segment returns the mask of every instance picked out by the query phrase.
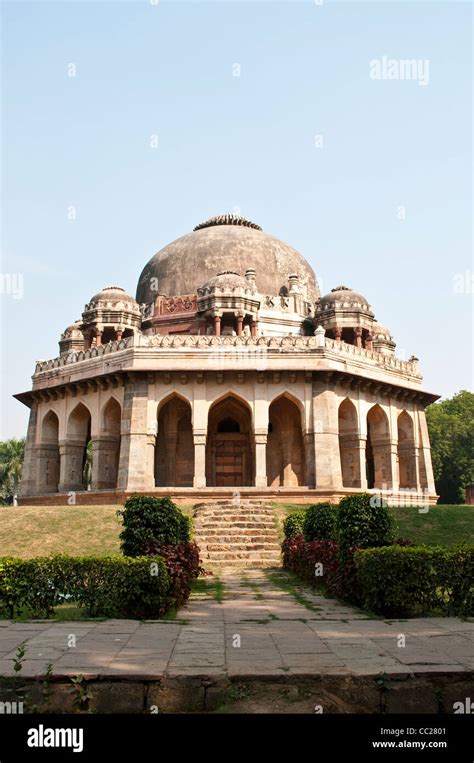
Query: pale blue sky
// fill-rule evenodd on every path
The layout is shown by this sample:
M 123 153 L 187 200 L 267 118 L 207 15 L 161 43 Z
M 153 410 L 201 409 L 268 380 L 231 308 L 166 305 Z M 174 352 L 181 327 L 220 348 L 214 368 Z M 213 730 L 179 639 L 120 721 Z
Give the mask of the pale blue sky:
M 1 294 L 3 369 L 1 437 L 22 435 L 26 432 L 27 409 L 10 396 L 29 387 L 35 359 L 57 356 L 60 331 L 79 316 L 87 300 L 104 285 L 119 284 L 134 294 L 141 268 L 157 250 L 210 216 L 239 208 L 243 214 L 299 250 L 315 269 L 324 292 L 341 283 L 358 289 L 370 300 L 379 321 L 389 326 L 403 356 L 418 355 L 428 389 L 446 396 L 472 385 L 472 293 L 455 292 L 455 276 L 471 269 L 471 133 L 472 127 L 471 4 L 459 2 L 262 2 L 109 2 L 3 2 L 3 169 L 3 273 L 24 274 L 24 297 Z M 429 82 L 374 80 L 369 77 L 369 61 L 383 57 L 429 60 Z M 76 220 L 67 220 L 71 204 L 77 208 Z M 150 137 L 159 136 L 159 148 L 150 148 Z M 398 220 L 397 209 L 406 207 L 406 220 Z M 70 63 L 76 65 L 76 77 L 67 77 Z M 315 135 L 323 135 L 323 147 L 315 147 Z M 241 66 L 240 78 L 233 76 L 234 63 Z

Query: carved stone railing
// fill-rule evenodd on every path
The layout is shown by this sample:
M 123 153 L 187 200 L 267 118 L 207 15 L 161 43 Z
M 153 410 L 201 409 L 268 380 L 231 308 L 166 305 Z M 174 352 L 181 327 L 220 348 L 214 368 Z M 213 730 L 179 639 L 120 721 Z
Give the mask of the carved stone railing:
M 367 362 L 371 365 L 381 366 L 385 369 L 397 371 L 416 378 L 422 378 L 416 362 L 403 360 L 391 355 L 377 352 L 327 338 L 324 338 L 324 346 L 320 345 L 318 336 L 289 335 L 285 336 L 262 336 L 258 337 L 244 336 L 169 335 L 146 335 L 136 334 L 125 339 L 94 347 L 84 351 L 74 352 L 46 361 L 37 361 L 35 370 L 36 374 L 114 353 L 134 348 L 179 349 L 201 349 L 233 347 L 246 348 L 255 348 L 282 351 L 329 353 L 350 358 L 360 358 L 362 362 Z

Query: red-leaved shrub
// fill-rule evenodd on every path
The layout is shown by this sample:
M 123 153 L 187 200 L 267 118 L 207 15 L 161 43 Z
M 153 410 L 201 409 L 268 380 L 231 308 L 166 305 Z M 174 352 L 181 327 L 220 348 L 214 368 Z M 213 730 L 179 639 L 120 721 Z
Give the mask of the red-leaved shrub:
M 334 541 L 318 541 L 306 542 L 303 535 L 298 535 L 286 539 L 283 543 L 283 565 L 304 580 L 312 585 L 321 586 L 329 593 L 354 603 L 358 601 L 357 585 L 353 555 L 357 548 L 350 548 L 344 565 L 341 564 L 339 556 L 339 545 Z
M 198 545 L 191 542 L 175 544 L 161 545 L 149 541 L 146 547 L 146 555 L 154 556 L 158 554 L 164 559 L 170 579 L 170 585 L 168 596 L 170 608 L 178 608 L 185 604 L 190 595 L 192 583 L 203 571 L 200 565 Z

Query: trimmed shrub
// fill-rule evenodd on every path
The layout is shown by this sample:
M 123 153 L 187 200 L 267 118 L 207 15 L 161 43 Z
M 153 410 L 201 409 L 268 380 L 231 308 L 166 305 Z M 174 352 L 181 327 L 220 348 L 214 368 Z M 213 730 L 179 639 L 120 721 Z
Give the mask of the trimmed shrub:
M 191 587 L 193 582 L 203 570 L 200 565 L 199 552 L 198 546 L 194 543 L 183 543 L 175 545 L 160 546 L 160 554 L 163 558 L 170 576 L 170 588 L 168 594 L 169 608 L 178 608 L 186 602 L 191 592 Z
M 368 548 L 386 546 L 393 543 L 395 535 L 395 522 L 386 505 L 378 496 L 371 496 L 367 494 L 347 496 L 341 500 L 338 507 L 336 524 L 337 538 L 340 546 L 342 562 L 345 562 L 346 556 L 350 547 Z
M 122 518 L 123 529 L 120 535 L 121 543 L 121 549 L 124 555 L 134 557 L 147 554 L 151 543 L 157 551 L 161 545 L 177 544 L 190 541 L 190 518 L 184 515 L 169 497 L 158 498 L 136 495 L 128 499 L 124 505 L 124 509 L 116 513 Z
M 303 533 L 304 522 L 306 514 L 306 509 L 300 509 L 289 514 L 285 519 L 283 523 L 283 530 L 285 538 L 288 538 L 299 535 Z
M 10 617 L 26 612 L 33 617 L 47 617 L 54 612 L 55 607 L 67 601 L 74 601 L 90 616 L 143 618 L 159 616 L 173 605 L 170 598 L 171 580 L 164 560 L 160 557 L 148 557 L 132 558 L 119 556 L 105 557 L 77 557 L 58 556 L 47 558 L 23 559 L 5 558 L 0 559 L 0 611 Z
M 299 577 L 312 585 L 320 586 L 327 592 L 355 603 L 359 600 L 353 557 L 354 548 L 349 550 L 346 564 L 342 566 L 340 562 L 338 544 L 333 541 L 305 541 L 304 536 L 300 535 L 286 539 L 283 544 L 283 566 L 295 573 Z
M 419 547 L 404 547 L 396 546 L 358 551 L 355 555 L 356 573 L 361 595 L 361 601 L 364 607 L 387 617 L 410 617 L 433 613 L 447 615 L 470 616 L 474 615 L 474 544 L 451 548 L 417 546 Z
M 337 513 L 337 508 L 334 504 L 326 503 L 320 503 L 309 506 L 304 520 L 303 533 L 306 541 L 331 540 L 335 540 L 335 528 Z

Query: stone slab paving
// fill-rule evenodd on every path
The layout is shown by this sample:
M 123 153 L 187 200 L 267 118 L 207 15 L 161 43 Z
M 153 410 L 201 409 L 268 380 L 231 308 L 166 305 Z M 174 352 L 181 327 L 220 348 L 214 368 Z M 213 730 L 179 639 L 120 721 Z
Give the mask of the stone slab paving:
M 372 619 L 359 610 L 318 594 L 306 586 L 294 586 L 294 580 L 282 571 L 248 570 L 230 570 L 218 573 L 225 590 L 222 601 L 217 601 L 212 591 L 194 594 L 174 621 L 142 622 L 127 620 L 110 620 L 103 622 L 50 622 L 16 623 L 0 620 L 0 675 L 14 675 L 12 660 L 20 643 L 26 641 L 26 656 L 20 676 L 29 677 L 43 674 L 51 662 L 54 675 L 83 674 L 88 675 L 154 677 L 187 675 L 192 676 L 251 676 L 324 674 L 361 675 L 443 672 L 461 672 L 474 669 L 474 623 L 455 618 L 426 618 L 392 621 Z M 398 646 L 400 634 L 405 636 L 405 647 Z

